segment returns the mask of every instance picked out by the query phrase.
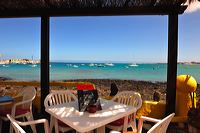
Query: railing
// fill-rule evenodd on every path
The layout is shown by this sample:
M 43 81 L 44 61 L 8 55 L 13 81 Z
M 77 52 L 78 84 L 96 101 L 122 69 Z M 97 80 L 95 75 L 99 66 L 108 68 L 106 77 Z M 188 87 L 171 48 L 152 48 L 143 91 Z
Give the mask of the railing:
M 33 81 L 33 82 L 17 81 L 0 81 L 0 87 L 12 88 L 17 87 L 16 89 L 13 90 L 17 90 L 17 88 L 21 88 L 28 86 L 32 86 L 36 88 L 37 92 L 36 98 L 34 99 L 33 104 L 36 110 L 39 111 L 40 111 L 40 89 L 41 91 L 40 86 L 40 82 Z M 66 89 L 70 90 L 74 90 L 76 93 L 75 89 L 76 91 L 76 86 L 82 84 L 90 84 L 95 85 L 89 82 L 50 82 L 50 91 L 53 90 Z M 20 92 L 18 90 L 17 94 L 16 92 L 11 90 L 8 94 L 13 96 L 18 95 L 18 96 L 15 97 L 19 97 L 18 93 Z M 10 108 L 12 105 L 8 106 L 6 106 L 6 108 Z M 17 99 L 16 102 L 19 101 L 19 98 L 15 98 Z M 14 92 L 15 94 L 13 94 Z
M 40 82 L 33 82 L 35 81 L 31 82 L 19 81 L 0 81 L 0 85 L 11 86 L 29 86 L 40 87 Z M 55 86 L 70 87 L 75 87 L 79 84 L 93 84 L 89 82 L 50 82 L 50 88 L 51 86 Z

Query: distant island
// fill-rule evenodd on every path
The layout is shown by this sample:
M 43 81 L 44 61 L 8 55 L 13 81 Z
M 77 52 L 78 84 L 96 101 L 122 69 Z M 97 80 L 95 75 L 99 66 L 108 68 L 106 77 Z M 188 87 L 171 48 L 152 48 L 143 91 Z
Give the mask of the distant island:
M 188 65 L 192 64 L 190 65 L 195 64 L 200 65 L 200 62 L 196 62 L 192 61 L 193 62 L 178 62 L 178 64 L 190 64 Z
M 8 59 L 4 60 L 0 60 L 0 64 L 38 64 L 41 62 L 39 60 L 35 60 L 23 59 Z

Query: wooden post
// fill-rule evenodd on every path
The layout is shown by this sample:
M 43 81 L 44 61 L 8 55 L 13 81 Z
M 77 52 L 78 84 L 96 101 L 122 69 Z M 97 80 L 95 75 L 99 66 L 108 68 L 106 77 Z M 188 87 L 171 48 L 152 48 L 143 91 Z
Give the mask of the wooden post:
M 45 114 L 44 100 L 45 98 L 49 93 L 49 16 L 42 16 L 41 19 L 41 113 Z
M 174 13 L 176 14 L 169 14 L 168 17 L 168 59 L 167 76 L 167 88 L 166 93 L 167 91 L 166 98 L 166 115 L 171 114 L 169 113 L 175 112 L 176 100 L 176 86 L 177 68 L 177 62 L 178 44 L 178 14 Z

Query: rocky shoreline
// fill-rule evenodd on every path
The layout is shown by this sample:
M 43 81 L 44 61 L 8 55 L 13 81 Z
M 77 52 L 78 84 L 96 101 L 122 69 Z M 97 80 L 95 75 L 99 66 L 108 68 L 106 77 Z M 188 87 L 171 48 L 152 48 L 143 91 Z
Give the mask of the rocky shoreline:
M 110 79 L 79 79 L 75 80 L 61 80 L 65 82 L 70 81 L 77 81 L 86 82 L 90 82 L 94 84 L 95 84 L 96 89 L 98 89 L 100 93 L 100 95 L 104 95 L 105 96 L 110 94 L 111 83 L 115 83 L 116 84 L 119 91 L 130 90 L 138 92 L 141 94 L 143 100 L 152 100 L 154 92 L 156 92 L 160 93 L 160 98 L 161 100 L 165 100 L 166 98 L 166 82 L 156 82 L 146 81 L 128 80 Z M 198 98 L 200 95 L 200 87 L 199 84 L 196 92 Z M 1 77 L 0 76 L 0 81 L 4 81 L 9 80 L 9 81 L 12 79 Z
M 10 78 L 4 77 L 0 77 L 0 81 L 13 80 Z
M 148 100 L 152 100 L 153 96 L 153 95 L 155 91 L 160 93 L 161 95 L 161 100 L 165 100 L 166 90 L 166 83 L 164 82 L 156 82 L 154 83 L 149 81 L 145 81 L 127 80 L 109 79 L 83 79 L 79 80 L 64 80 L 67 81 L 75 81 L 90 82 L 94 84 L 95 84 L 95 86 L 101 93 L 101 94 L 105 95 L 109 95 L 111 86 L 111 83 L 115 83 L 117 86 L 117 87 L 119 90 L 120 91 L 130 90 L 135 91 L 140 93 L 142 97 L 142 99 Z

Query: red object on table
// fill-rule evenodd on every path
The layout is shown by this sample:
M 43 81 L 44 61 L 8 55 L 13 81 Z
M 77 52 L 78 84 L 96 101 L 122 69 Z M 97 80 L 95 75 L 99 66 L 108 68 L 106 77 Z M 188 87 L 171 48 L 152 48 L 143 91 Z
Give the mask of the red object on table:
M 95 90 L 94 85 L 90 84 L 81 84 L 77 85 L 77 90 Z

